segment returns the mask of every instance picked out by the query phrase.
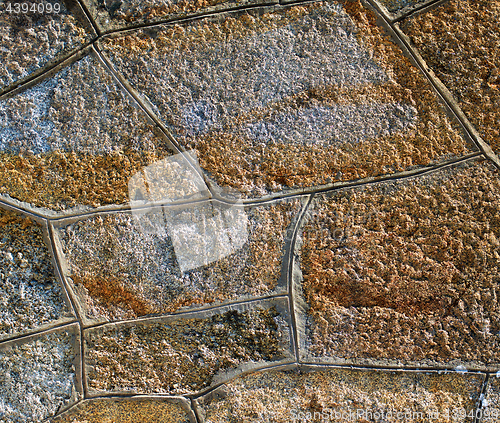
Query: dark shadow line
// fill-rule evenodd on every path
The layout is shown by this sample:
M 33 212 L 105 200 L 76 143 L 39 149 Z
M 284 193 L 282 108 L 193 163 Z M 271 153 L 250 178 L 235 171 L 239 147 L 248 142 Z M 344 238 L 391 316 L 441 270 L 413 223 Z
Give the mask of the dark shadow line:
M 25 333 L 13 335 L 13 336 L 8 338 L 4 338 L 0 340 L 0 347 L 5 344 L 11 343 L 15 343 L 17 341 L 22 341 L 23 339 L 27 339 L 35 336 L 39 337 L 45 335 L 43 334 L 49 333 L 63 329 L 68 326 L 74 325 L 79 322 L 76 319 L 61 323 L 56 324 L 47 328 L 39 330 L 35 329 L 32 331 Z

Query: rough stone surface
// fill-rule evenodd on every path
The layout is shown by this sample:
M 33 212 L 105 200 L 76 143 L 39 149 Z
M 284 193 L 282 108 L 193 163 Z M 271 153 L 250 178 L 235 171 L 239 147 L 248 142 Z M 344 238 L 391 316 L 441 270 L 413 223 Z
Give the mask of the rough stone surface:
M 287 8 L 281 11 L 227 16 L 223 19 L 206 19 L 180 25 L 166 25 L 104 40 L 101 45 L 116 67 L 151 103 L 181 144 L 199 151 L 200 165 L 222 186 L 230 186 L 249 196 L 257 196 L 281 190 L 377 175 L 427 164 L 445 157 L 464 154 L 469 151 L 457 128 L 449 120 L 426 81 L 375 23 L 375 17 L 358 1 L 342 3 L 328 2 Z
M 26 343 L 8 348 L 0 347 L 0 411 L 0 421 L 12 423 L 31 423 L 39 422 L 54 415 L 60 407 L 67 405 L 74 392 L 75 371 L 73 363 L 75 356 L 73 345 L 73 334 L 63 332 L 47 334 Z
M 330 198 L 318 197 L 307 215 L 301 252 L 301 267 L 303 274 L 303 293 L 310 308 L 307 314 L 306 342 L 308 355 L 321 359 L 358 361 L 389 360 L 399 363 L 417 362 L 428 363 L 481 363 L 499 366 L 500 362 L 499 347 L 500 335 L 498 297 L 500 228 L 500 181 L 494 168 L 485 162 L 477 162 L 471 166 L 458 167 L 415 179 L 379 184 L 338 192 Z
M 55 322 L 62 318 L 72 316 L 64 301 L 61 287 L 55 276 L 50 254 L 44 241 L 41 228 L 35 223 L 29 219 L 0 209 L 0 338 L 8 337 L 34 329 L 42 325 Z
M 143 234 L 141 228 L 130 214 L 117 214 L 80 221 L 60 229 L 61 241 L 76 291 L 81 293 L 88 319 L 104 318 L 112 320 L 131 318 L 144 315 L 172 312 L 182 307 L 206 305 L 249 297 L 268 295 L 276 289 L 286 293 L 286 288 L 276 286 L 281 274 L 281 265 L 287 233 L 293 217 L 300 210 L 301 202 L 296 200 L 246 209 L 248 221 L 248 240 L 241 249 L 214 263 L 181 273 L 170 236 L 163 225 L 163 232 Z
M 128 201 L 128 179 L 143 167 L 162 158 L 170 153 L 165 146 L 165 140 L 157 135 L 147 118 L 121 90 L 111 77 L 91 55 L 83 59 L 64 69 L 53 77 L 14 97 L 0 102 L 0 192 L 38 207 L 62 210 L 81 205 L 96 207 L 100 205 L 124 203 Z
M 402 28 L 411 38 L 426 62 L 451 92 L 466 115 L 483 137 L 496 151 L 500 151 L 500 56 L 498 47 L 500 43 L 500 0 L 463 0 L 452 0 L 425 14 L 418 15 L 402 24 Z
M 12 85 L 29 76 L 38 70 L 49 65 L 60 56 L 66 54 L 91 40 L 91 36 L 74 17 L 68 11 L 62 1 L 48 0 L 41 3 L 46 7 L 46 11 L 51 10 L 47 5 L 52 5 L 52 10 L 60 9 L 60 13 L 40 13 L 31 11 L 27 13 L 15 13 L 15 6 L 16 2 L 6 1 L 0 5 L 0 91 L 8 86 Z M 14 11 L 10 14 L 6 9 L 10 3 Z M 19 7 L 24 3 L 18 3 Z
M 324 370 L 309 373 L 272 371 L 252 374 L 235 380 L 225 385 L 216 397 L 208 400 L 204 408 L 206 414 L 205 423 L 222 423 L 253 422 L 257 423 L 320 422 L 330 421 L 335 422 L 403 422 L 449 422 L 453 421 L 472 422 L 470 418 L 461 419 L 459 414 L 462 408 L 469 413 L 474 410 L 479 397 L 483 376 L 479 375 L 400 372 L 345 370 Z
M 191 423 L 186 412 L 180 405 L 171 403 L 166 401 L 150 399 L 145 400 L 95 399 L 83 402 L 66 414 L 55 419 L 54 422 L 61 423 L 159 423 Z
M 500 420 L 500 373 L 496 373 L 498 374 L 490 376 L 486 390 L 485 395 L 482 401 L 483 406 L 482 413 L 483 418 L 482 422 L 494 422 Z
M 128 26 L 159 22 L 190 15 L 231 8 L 266 3 L 271 3 L 274 1 L 258 0 L 184 0 L 126 0 L 122 1 L 106 0 L 84 0 L 90 10 L 92 15 L 98 24 L 106 30 L 128 27 Z
M 86 344 L 87 377 L 89 388 L 93 391 L 131 391 L 139 393 L 157 393 L 180 394 L 196 391 L 209 386 L 217 374 L 223 371 L 234 369 L 246 363 L 258 363 L 279 361 L 289 357 L 289 331 L 287 323 L 274 307 L 267 309 L 258 309 L 242 312 L 234 310 L 204 318 L 180 319 L 165 323 L 139 324 L 122 327 L 100 327 L 87 331 Z

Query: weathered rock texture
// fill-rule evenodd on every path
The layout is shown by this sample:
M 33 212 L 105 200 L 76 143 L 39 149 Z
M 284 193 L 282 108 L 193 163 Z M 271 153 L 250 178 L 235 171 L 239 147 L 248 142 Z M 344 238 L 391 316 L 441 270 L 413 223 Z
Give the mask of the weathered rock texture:
M 0 209 L 0 338 L 9 337 L 61 320 L 71 318 L 72 314 L 65 303 L 61 287 L 55 276 L 50 254 L 44 240 L 40 226 L 28 218 L 9 212 Z
M 75 373 L 74 362 L 76 353 L 73 346 L 74 342 L 74 336 L 71 332 L 61 331 L 61 332 L 44 335 L 37 339 L 22 344 L 10 347 L 0 346 L 0 415 L 0 420 L 7 422 L 17 423 L 40 422 L 53 415 L 59 408 L 68 404 L 75 391 Z
M 301 266 L 303 274 L 303 294 L 310 308 L 307 315 L 306 343 L 309 356 L 320 359 L 364 361 L 391 360 L 398 363 L 418 362 L 498 364 L 500 335 L 498 298 L 500 227 L 500 182 L 491 166 L 483 161 L 473 165 L 446 170 L 416 179 L 372 185 L 363 188 L 341 191 L 328 198 L 319 195 L 308 214 L 303 233 L 303 245 L 301 251 Z
M 146 399 L 142 400 L 136 399 L 95 399 L 85 401 L 74 408 L 69 412 L 63 416 L 54 419 L 54 422 L 61 423 L 159 423 L 191 423 L 185 409 L 181 406 L 164 400 L 154 399 Z
M 245 209 L 248 220 L 248 239 L 241 249 L 218 261 L 183 273 L 179 269 L 171 239 L 165 225 L 162 232 L 144 234 L 131 214 L 117 214 L 80 221 L 60 229 L 62 247 L 69 265 L 70 277 L 86 308 L 86 316 L 90 319 L 103 318 L 113 320 L 138 317 L 149 314 L 160 314 L 175 311 L 181 307 L 198 306 L 251 297 L 268 295 L 274 291 L 286 292 L 286 287 L 277 286 L 280 276 L 285 244 L 293 217 L 300 209 L 301 201 L 291 201 Z
M 128 179 L 144 167 L 170 154 L 165 139 L 155 134 L 156 130 L 148 120 L 146 114 L 139 109 L 120 88 L 113 79 L 91 55 L 64 69 L 54 76 L 14 97 L 0 102 L 0 192 L 27 203 L 56 210 L 62 210 L 78 206 L 93 206 L 127 203 L 128 199 Z
M 482 401 L 483 408 L 481 412 L 478 416 L 482 416 L 482 421 L 487 422 L 492 422 L 500 420 L 500 381 L 499 383 L 500 372 L 495 375 L 491 375 L 486 389 L 484 397 Z
M 472 412 L 478 400 L 484 376 L 480 375 L 400 372 L 392 372 L 348 370 L 324 370 L 310 373 L 272 371 L 252 374 L 235 380 L 225 385 L 215 397 L 207 399 L 204 408 L 206 423 L 268 422 L 276 423 L 301 422 L 305 421 L 318 422 L 330 421 L 335 422 L 372 422 L 376 421 L 393 422 L 444 422 L 453 421 L 472 422 L 474 419 L 454 419 L 462 409 Z
M 257 196 L 285 189 L 309 186 L 382 174 L 428 164 L 436 160 L 470 151 L 454 125 L 449 119 L 426 81 L 375 23 L 375 15 L 356 2 L 328 2 L 292 7 L 280 11 L 238 14 L 177 25 L 165 25 L 103 40 L 102 47 L 117 68 L 152 104 L 181 144 L 199 151 L 200 165 L 222 186 L 230 186 L 249 196 Z
M 86 360 L 88 372 L 87 378 L 89 387 L 92 391 L 130 391 L 140 393 L 157 393 L 180 394 L 196 391 L 209 386 L 217 374 L 223 371 L 237 368 L 246 363 L 252 362 L 257 363 L 279 361 L 289 357 L 289 342 L 288 325 L 282 316 L 273 307 L 268 309 L 260 309 L 242 312 L 234 310 L 204 318 L 194 318 L 173 320 L 165 323 L 137 324 L 133 326 L 101 327 L 88 330 L 86 338 Z
M 426 62 L 451 92 L 464 112 L 482 136 L 496 151 L 500 151 L 500 56 L 498 47 L 500 43 L 500 1 L 496 0 L 451 0 L 427 13 L 418 15 L 402 24 L 402 28 L 411 38 Z

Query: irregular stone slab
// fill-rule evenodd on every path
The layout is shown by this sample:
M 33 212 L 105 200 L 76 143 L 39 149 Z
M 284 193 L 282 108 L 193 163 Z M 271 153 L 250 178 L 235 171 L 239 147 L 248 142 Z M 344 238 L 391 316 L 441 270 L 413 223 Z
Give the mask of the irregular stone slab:
M 54 419 L 54 422 L 66 423 L 75 423 L 79 422 L 94 423 L 113 423 L 117 422 L 124 423 L 194 423 L 193 414 L 187 407 L 186 403 L 179 400 L 175 401 L 168 399 L 142 399 L 138 398 L 124 399 L 108 398 L 110 399 L 96 399 L 86 400 L 74 407 L 66 413 Z
M 218 261 L 183 272 L 180 268 L 170 234 L 169 221 L 163 221 L 157 232 L 145 233 L 134 217 L 127 213 L 115 214 L 78 221 L 67 225 L 63 223 L 58 232 L 74 291 L 78 294 L 84 309 L 83 314 L 88 319 L 122 320 L 150 314 L 162 314 L 176 311 L 181 307 L 196 307 L 247 298 L 288 291 L 281 273 L 285 244 L 291 236 L 291 225 L 302 204 L 298 199 L 242 209 L 246 215 L 248 239 L 241 248 Z M 182 220 L 191 221 L 201 213 L 200 209 L 193 210 L 186 206 L 180 210 Z M 198 253 L 193 246 L 190 253 L 194 256 Z M 193 245 L 187 238 L 187 245 Z
M 482 421 L 487 422 L 492 422 L 500 420 L 500 385 L 499 381 L 500 373 L 495 374 L 497 375 L 491 375 L 489 379 L 485 393 L 484 398 L 482 398 L 482 403 L 483 407 L 481 411 Z
M 55 0 L 49 0 L 39 4 L 42 14 L 38 10 L 34 12 L 29 10 L 25 14 L 21 9 L 24 4 L 8 1 L 2 2 L 0 13 L 0 93 L 8 87 L 20 82 L 30 76 L 39 73 L 43 68 L 47 68 L 79 47 L 90 41 L 94 34 L 88 28 L 78 21 L 72 13 L 68 11 L 63 1 Z M 30 7 L 39 3 L 26 3 Z M 9 4 L 13 12 L 7 11 Z M 16 13 L 18 6 L 20 11 Z
M 419 14 L 404 22 L 401 26 L 411 39 L 428 65 L 451 92 L 459 105 L 484 139 L 495 151 L 500 151 L 500 57 L 497 52 L 500 41 L 500 1 L 496 0 L 463 1 L 451 0 L 424 14 Z
M 384 7 L 390 12 L 394 14 L 398 14 L 398 12 L 409 11 L 413 9 L 418 6 L 424 5 L 425 3 L 429 3 L 433 0 L 375 0 Z
M 138 109 L 93 56 L 88 56 L 64 69 L 51 78 L 9 99 L 0 102 L 0 192 L 26 203 L 59 211 L 76 207 L 126 203 L 128 199 L 128 179 L 141 168 L 170 154 L 164 138 L 156 134 L 145 113 Z
M 42 335 L 37 338 L 31 337 L 20 343 L 10 343 L 0 345 L 0 400 L 0 419 L 14 423 L 33 423 L 43 421 L 52 416 L 60 409 L 69 405 L 77 399 L 76 384 L 75 362 L 79 346 L 75 343 L 79 339 L 76 326 L 68 329 Z
M 358 2 L 327 2 L 241 14 L 232 14 L 175 25 L 164 25 L 102 40 L 102 47 L 114 65 L 151 104 L 180 143 L 189 149 L 197 149 L 201 166 L 220 185 L 233 187 L 246 196 L 255 197 L 287 189 L 312 186 L 378 175 L 429 164 L 445 157 L 461 155 L 470 151 L 454 123 L 450 121 L 427 82 L 376 24 L 374 15 Z
M 290 371 L 286 372 L 272 371 L 256 373 L 239 378 L 218 389 L 215 394 L 209 395 L 202 400 L 206 423 L 266 422 L 280 423 L 314 421 L 356 422 L 383 421 L 393 422 L 400 421 L 416 422 L 445 421 L 474 422 L 471 418 L 460 418 L 462 412 L 474 413 L 479 396 L 484 375 L 475 374 L 372 371 L 366 370 L 341 370 L 337 369 L 306 372 Z
M 0 339 L 10 337 L 54 324 L 61 323 L 75 318 L 66 303 L 62 288 L 56 278 L 49 251 L 45 243 L 41 227 L 28 218 L 0 209 Z
M 250 6 L 252 5 L 278 3 L 274 0 L 209 0 L 205 1 L 183 0 L 148 0 L 144 1 L 138 0 L 112 1 L 114 0 L 84 0 L 94 19 L 105 31 L 110 30 L 145 24 L 150 24 L 173 19 L 177 19 L 191 15 L 219 11 L 236 7 Z
M 274 362 L 278 363 L 291 360 L 289 327 L 288 320 L 283 314 L 286 307 L 281 301 L 273 303 L 265 302 L 257 306 L 208 312 L 202 315 L 191 315 L 159 321 L 141 322 L 101 326 L 87 330 L 85 334 L 86 344 L 87 382 L 91 391 L 181 394 L 198 391 L 247 368 L 253 368 Z
M 497 297 L 500 273 L 498 249 L 500 242 L 500 182 L 497 171 L 487 162 L 475 162 L 412 179 L 371 185 L 316 197 L 306 216 L 300 259 L 303 276 L 302 289 L 308 308 L 305 319 L 305 338 L 301 340 L 302 355 L 306 360 L 342 362 L 435 365 L 487 366 L 500 367 L 500 332 Z

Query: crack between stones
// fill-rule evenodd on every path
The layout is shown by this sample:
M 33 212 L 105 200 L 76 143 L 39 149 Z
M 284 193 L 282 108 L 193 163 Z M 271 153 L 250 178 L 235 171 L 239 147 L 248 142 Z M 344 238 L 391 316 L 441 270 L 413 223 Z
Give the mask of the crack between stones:
M 451 0 L 432 0 L 425 3 L 420 4 L 406 12 L 394 15 L 394 18 L 390 19 L 391 23 L 397 23 L 401 21 L 411 17 L 415 14 L 424 13 L 433 8 L 450 1 Z M 379 8 L 382 10 L 382 7 Z
M 480 394 L 476 408 L 474 419 L 474 423 L 479 423 L 483 421 L 483 411 L 484 407 L 483 404 L 483 400 L 486 396 L 486 392 L 489 382 L 490 375 L 491 374 L 487 373 L 483 382 L 481 389 Z

